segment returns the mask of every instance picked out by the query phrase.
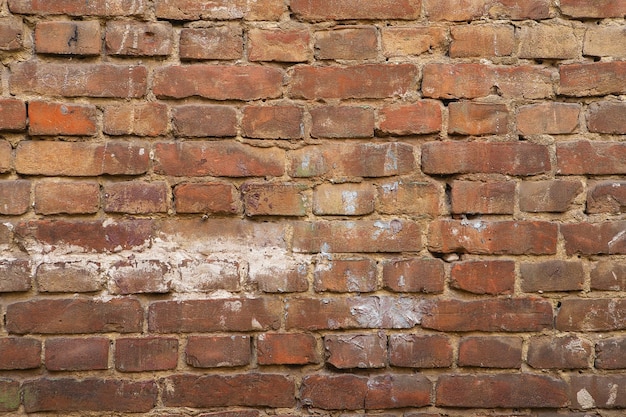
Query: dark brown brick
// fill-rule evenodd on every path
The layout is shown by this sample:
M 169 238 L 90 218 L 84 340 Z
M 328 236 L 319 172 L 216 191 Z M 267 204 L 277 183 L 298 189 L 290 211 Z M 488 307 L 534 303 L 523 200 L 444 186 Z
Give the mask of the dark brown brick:
M 199 368 L 235 367 L 249 365 L 251 356 L 251 341 L 249 336 L 243 335 L 233 335 L 229 336 L 189 336 L 185 352 L 185 362 L 192 367 Z
M 265 333 L 258 336 L 257 343 L 257 361 L 259 365 L 302 365 L 320 363 L 320 356 L 318 352 L 318 343 L 315 337 L 311 334 L 297 333 Z
M 493 368 L 520 368 L 522 363 L 522 338 L 511 336 L 469 336 L 461 339 L 459 343 L 458 360 L 459 366 L 468 367 Z
M 50 338 L 45 341 L 45 365 L 48 370 L 53 371 L 74 371 L 103 370 L 108 369 L 109 351 L 110 342 L 108 338 L 102 337 L 74 338 L 64 338 Z
M 452 346 L 448 337 L 443 335 L 425 335 L 403 334 L 401 335 L 391 335 L 389 338 L 389 357 L 390 365 L 399 367 L 422 368 L 446 368 L 451 366 L 453 361 L 453 351 Z
M 387 336 L 382 332 L 372 334 L 328 335 L 324 337 L 324 346 L 328 356 L 326 360 L 327 363 L 338 369 L 367 368 L 384 368 L 387 363 Z

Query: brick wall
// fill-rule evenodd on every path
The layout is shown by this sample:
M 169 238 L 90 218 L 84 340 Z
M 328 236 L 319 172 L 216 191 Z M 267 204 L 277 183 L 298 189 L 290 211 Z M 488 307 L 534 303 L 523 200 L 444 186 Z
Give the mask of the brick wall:
M 626 2 L 619 0 L 10 0 L 0 2 L 0 311 L 0 411 L 15 416 L 49 411 L 53 415 L 120 415 L 258 417 L 273 415 L 486 416 L 621 416 L 626 405 L 626 101 Z

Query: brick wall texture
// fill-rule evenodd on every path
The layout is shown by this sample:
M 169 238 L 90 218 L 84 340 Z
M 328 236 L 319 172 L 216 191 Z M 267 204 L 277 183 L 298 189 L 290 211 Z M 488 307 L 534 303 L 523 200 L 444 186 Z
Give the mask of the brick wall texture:
M 0 415 L 100 416 L 121 415 L 232 417 L 300 416 L 465 417 L 618 417 L 626 410 L 626 1 L 617 0 L 0 0 L 0 355 Z

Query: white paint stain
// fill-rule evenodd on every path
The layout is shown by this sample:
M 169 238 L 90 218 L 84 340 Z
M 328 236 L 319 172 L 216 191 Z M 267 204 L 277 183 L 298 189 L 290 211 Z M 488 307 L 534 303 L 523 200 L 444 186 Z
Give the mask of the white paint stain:
M 584 409 L 588 409 L 595 408 L 596 404 L 595 401 L 591 395 L 587 390 L 583 388 L 579 391 L 576 394 L 579 405 Z
M 611 384 L 611 386 L 609 392 L 609 397 L 606 404 L 610 406 L 614 405 L 617 398 L 618 388 L 620 387 L 616 384 Z
M 354 191 L 342 191 L 342 202 L 344 206 L 344 210 L 346 214 L 356 214 L 356 208 L 358 193 Z

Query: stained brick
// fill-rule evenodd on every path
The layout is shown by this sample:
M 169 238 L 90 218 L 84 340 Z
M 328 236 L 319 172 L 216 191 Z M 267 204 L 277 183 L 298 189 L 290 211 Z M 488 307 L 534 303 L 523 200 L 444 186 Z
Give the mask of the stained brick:
M 522 363 L 522 339 L 515 336 L 468 336 L 462 338 L 459 343 L 458 360 L 459 366 L 468 367 L 493 368 L 519 368 Z
M 310 33 L 306 30 L 257 29 L 251 29 L 248 33 L 248 60 L 253 61 L 301 62 L 308 60 L 311 54 L 309 45 L 310 43 Z
M 185 360 L 187 364 L 193 367 L 200 368 L 236 367 L 250 364 L 251 350 L 251 344 L 250 337 L 246 335 L 232 335 L 230 336 L 190 336 L 187 341 L 187 345 L 185 351 Z
M 184 137 L 231 137 L 237 135 L 237 112 L 233 107 L 227 106 L 203 105 L 193 105 L 176 106 L 172 108 L 172 122 L 174 129 L 174 135 Z
M 450 273 L 450 285 L 455 288 L 475 294 L 508 294 L 513 293 L 516 279 L 515 268 L 515 262 L 506 260 L 495 260 L 491 261 L 467 261 L 456 263 L 452 266 Z
M 172 40 L 173 30 L 171 24 L 165 22 L 151 23 L 146 23 L 127 21 L 109 21 L 106 27 L 106 36 L 105 40 L 107 53 L 111 55 L 128 56 L 166 56 L 170 54 L 172 50 Z
M 48 370 L 55 371 L 74 371 L 103 370 L 108 369 L 109 348 L 110 342 L 108 338 L 103 337 L 71 338 L 61 337 L 63 338 L 50 338 L 45 341 L 45 365 Z
M 351 60 L 358 60 L 373 59 L 377 57 L 377 52 L 378 44 L 376 27 L 367 26 L 359 26 L 357 27 L 341 27 L 330 30 L 317 32 L 315 36 L 315 58 L 320 59 Z
M 119 104 L 105 107 L 103 121 L 103 132 L 110 135 L 158 136 L 166 133 L 168 129 L 168 109 L 164 104 L 156 103 L 124 104 Z
M 209 28 L 183 28 L 180 33 L 179 54 L 181 59 L 194 60 L 233 60 L 241 58 L 243 54 L 243 36 L 241 28 L 237 26 L 220 26 Z
M 97 21 L 55 21 L 51 22 L 38 22 L 35 28 L 35 49 L 37 53 L 50 54 L 73 55 L 94 56 L 100 54 L 102 41 L 100 23 Z
M 338 20 L 365 19 L 371 19 L 374 17 L 377 19 L 415 19 L 420 16 L 421 6 L 421 0 L 401 0 L 397 1 L 389 0 L 383 0 L 376 2 L 364 4 L 357 0 L 340 0 L 329 4 L 322 0 L 293 0 L 290 6 L 292 11 L 298 16 L 304 19 L 314 21 L 331 19 Z
M 403 334 L 401 335 L 392 335 L 389 339 L 389 357 L 390 365 L 399 367 L 422 368 L 445 368 L 451 366 L 453 361 L 453 352 L 451 343 L 447 336 L 441 335 L 421 335 Z
M 50 181 L 40 181 L 35 184 L 35 191 L 34 208 L 36 213 L 44 215 L 65 213 L 70 214 L 77 214 L 96 213 L 100 205 L 100 187 L 98 183 L 90 181 L 88 182 Z
M 0 214 L 5 215 L 20 215 L 26 213 L 30 206 L 30 199 L 31 183 L 27 180 L 2 180 L 0 183 Z
M 419 258 L 400 258 L 386 261 L 383 262 L 383 283 L 384 287 L 395 292 L 420 293 L 442 293 L 444 289 L 444 284 L 445 274 L 443 262 L 435 259 Z
M 26 127 L 26 106 L 24 102 L 17 99 L 6 98 L 4 99 L 0 99 L 0 130 L 7 131 L 23 131 Z
M 320 362 L 320 356 L 318 352 L 316 339 L 312 334 L 296 333 L 266 333 L 258 336 L 257 345 L 257 360 L 260 365 L 304 365 Z
M 320 292 L 354 292 L 363 293 L 375 291 L 377 288 L 376 262 L 368 259 L 339 259 L 334 261 L 318 263 L 314 271 L 314 290 Z
M 156 18 L 176 20 L 197 20 L 201 19 L 214 20 L 229 20 L 242 19 L 255 21 L 258 20 L 278 20 L 285 10 L 285 5 L 283 1 L 279 0 L 260 0 L 250 3 L 246 0 L 158 0 L 155 2 Z

